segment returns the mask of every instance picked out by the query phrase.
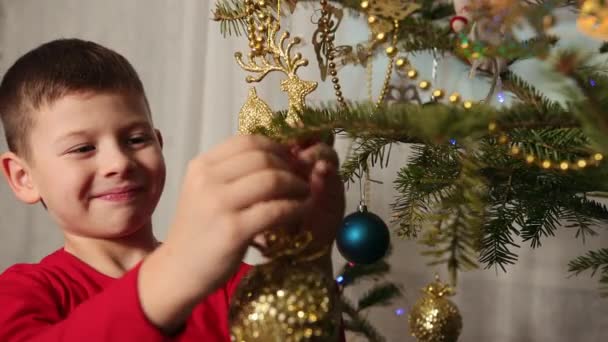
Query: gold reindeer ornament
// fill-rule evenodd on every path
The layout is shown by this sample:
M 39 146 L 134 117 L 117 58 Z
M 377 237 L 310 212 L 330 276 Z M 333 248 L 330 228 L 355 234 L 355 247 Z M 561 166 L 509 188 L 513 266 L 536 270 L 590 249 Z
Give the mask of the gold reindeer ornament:
M 241 52 L 235 53 L 235 59 L 241 68 L 256 75 L 249 75 L 245 78 L 247 83 L 255 83 L 260 82 L 271 72 L 282 72 L 287 78 L 281 81 L 281 90 L 287 93 L 289 106 L 286 120 L 288 124 L 293 125 L 300 121 L 300 115 L 305 105 L 306 96 L 313 92 L 317 87 L 317 82 L 302 80 L 297 74 L 298 68 L 308 65 L 308 60 L 304 59 L 300 53 L 292 53 L 292 49 L 302 41 L 298 36 L 288 41 L 290 34 L 286 31 L 282 33 L 278 43 L 276 38 L 281 26 L 275 21 L 268 21 L 265 26 L 267 30 L 265 46 L 263 46 L 261 52 L 255 53 L 250 53 L 246 62 Z M 251 133 L 253 128 L 260 125 L 266 125 L 272 121 L 273 114 L 268 105 L 253 91 L 249 92 L 249 96 L 239 115 L 239 133 L 244 134 Z

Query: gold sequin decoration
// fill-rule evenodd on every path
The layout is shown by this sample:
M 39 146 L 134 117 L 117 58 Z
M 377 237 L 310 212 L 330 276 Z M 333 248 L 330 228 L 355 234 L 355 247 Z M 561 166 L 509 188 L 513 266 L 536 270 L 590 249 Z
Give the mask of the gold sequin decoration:
M 435 282 L 429 284 L 422 290 L 424 294 L 415 304 L 410 313 L 408 318 L 411 335 L 415 337 L 418 342 L 456 342 L 462 329 L 462 318 L 456 305 L 445 297 L 453 295 L 454 293 L 453 289 L 448 285 L 441 283 L 437 275 Z
M 260 342 L 277 341 L 291 342 L 310 341 L 328 341 L 337 334 L 340 320 L 336 305 L 332 280 L 327 278 L 324 273 L 307 263 L 300 263 L 293 265 L 285 259 L 277 259 L 269 263 L 257 266 L 243 279 L 232 300 L 229 316 L 232 341 Z

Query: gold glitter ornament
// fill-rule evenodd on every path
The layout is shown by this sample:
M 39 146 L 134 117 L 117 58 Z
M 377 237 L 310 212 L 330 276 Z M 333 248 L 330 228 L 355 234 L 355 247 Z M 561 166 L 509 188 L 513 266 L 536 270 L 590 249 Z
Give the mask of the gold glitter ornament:
M 424 295 L 417 301 L 410 312 L 408 318 L 411 335 L 415 337 L 418 342 L 453 342 L 457 341 L 462 329 L 462 318 L 456 305 L 445 297 L 453 295 L 454 293 L 453 289 L 448 285 L 441 283 L 437 275 L 435 281 L 426 286 L 423 290 Z
M 239 113 L 239 129 L 238 127 L 239 134 L 251 134 L 257 126 L 261 126 L 270 127 L 274 114 L 270 108 L 262 99 L 257 96 L 256 89 L 253 87 L 250 88 L 248 97 L 245 103 L 242 107 Z
M 324 273 L 307 262 L 298 262 L 297 265 L 285 258 L 278 258 L 267 264 L 256 266 L 241 282 L 232 300 L 229 315 L 232 341 L 239 342 L 252 342 L 257 341 L 266 342 L 330 341 L 338 332 L 340 317 L 336 305 L 332 280 L 326 277 Z
M 244 61 L 243 54 L 239 52 L 235 53 L 235 59 L 241 68 L 252 73 L 257 74 L 257 76 L 250 75 L 246 77 L 246 82 L 251 83 L 262 81 L 269 73 L 277 71 L 282 73 L 288 78 L 281 81 L 281 90 L 287 93 L 289 101 L 289 107 L 286 120 L 288 124 L 293 125 L 300 121 L 300 114 L 304 107 L 305 97 L 314 91 L 317 86 L 317 82 L 302 80 L 297 74 L 298 68 L 308 65 L 308 60 L 304 59 L 300 53 L 292 53 L 292 50 L 296 45 L 301 43 L 299 36 L 289 40 L 291 34 L 285 30 L 277 41 L 277 35 L 280 29 L 279 23 L 275 20 L 268 17 L 267 23 L 265 23 L 263 32 L 265 37 L 264 44 L 258 43 L 261 45 L 255 47 L 253 53 L 249 54 L 247 61 Z M 253 8 L 250 3 L 247 8 Z M 264 13 L 259 12 L 258 17 Z

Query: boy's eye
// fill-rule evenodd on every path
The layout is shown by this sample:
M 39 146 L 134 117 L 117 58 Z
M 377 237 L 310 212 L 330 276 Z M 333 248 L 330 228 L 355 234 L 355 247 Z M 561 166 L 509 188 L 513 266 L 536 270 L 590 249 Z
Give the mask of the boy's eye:
M 95 147 L 91 145 L 85 145 L 72 150 L 68 153 L 85 153 L 90 151 L 94 149 Z
M 151 139 L 147 136 L 143 135 L 142 136 L 138 136 L 132 137 L 129 139 L 129 143 L 136 144 L 140 144 L 146 142 Z

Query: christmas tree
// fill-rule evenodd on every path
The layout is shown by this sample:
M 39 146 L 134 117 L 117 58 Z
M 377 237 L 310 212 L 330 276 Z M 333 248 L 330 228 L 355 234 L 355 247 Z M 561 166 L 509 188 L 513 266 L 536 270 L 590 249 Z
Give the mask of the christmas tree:
M 311 135 L 347 135 L 354 140 L 352 151 L 341 167 L 344 181 L 350 184 L 366 178 L 370 168 L 385 165 L 394 144 L 411 144 L 414 154 L 395 176 L 394 185 L 399 195 L 393 203 L 391 225 L 396 236 L 417 240 L 426 246 L 430 264 L 447 266 L 454 285 L 459 272 L 479 268 L 499 269 L 505 271 L 518 260 L 517 250 L 525 246 L 536 249 L 562 226 L 574 229 L 574 239 L 584 240 L 597 235 L 597 224 L 608 223 L 608 208 L 598 200 L 608 193 L 608 169 L 602 159 L 608 150 L 608 69 L 601 63 L 606 44 L 593 54 L 559 47 L 560 37 L 551 33 L 558 11 L 576 12 L 578 29 L 591 37 L 608 41 L 608 5 L 601 0 L 569 1 L 458 0 L 452 1 L 346 0 L 342 1 L 252 0 L 219 0 L 213 15 L 226 35 L 246 34 L 251 50 L 247 58 L 237 53 L 237 61 L 241 67 L 257 76 L 250 76 L 249 82 L 260 82 L 270 71 L 282 71 L 287 77 L 280 87 L 289 94 L 289 109 L 273 112 L 253 91 L 241 112 L 242 132 L 267 134 L 281 141 Z M 305 104 L 305 96 L 314 90 L 316 83 L 298 79 L 296 69 L 306 64 L 300 55 L 290 52 L 299 42 L 279 33 L 278 20 L 296 15 L 298 6 L 318 9 L 313 22 L 317 27 L 311 41 L 315 51 L 322 81 L 332 82 L 336 100 L 332 103 L 316 107 Z M 453 58 L 470 67 L 470 77 L 488 80 L 488 93 L 481 99 L 467 99 L 456 93 L 435 86 L 435 71 L 430 79 L 424 79 L 406 56 L 429 51 L 436 58 Z M 389 60 L 381 95 L 375 102 L 352 102 L 342 92 L 338 72 L 343 65 L 367 66 L 381 54 Z M 540 60 L 556 80 L 567 85 L 559 102 L 555 101 L 511 70 L 515 64 L 528 59 Z M 569 271 L 575 275 L 589 270 L 592 276 L 599 272 L 600 295 L 608 295 L 608 248 L 592 250 L 570 262 Z M 354 46 L 341 44 L 334 38 L 344 15 L 355 15 L 367 21 L 371 33 L 369 39 Z M 516 33 L 523 25 L 534 33 L 524 39 Z M 400 88 L 391 81 L 396 78 L 408 80 L 408 85 Z M 393 298 L 399 292 L 387 285 L 386 298 Z

